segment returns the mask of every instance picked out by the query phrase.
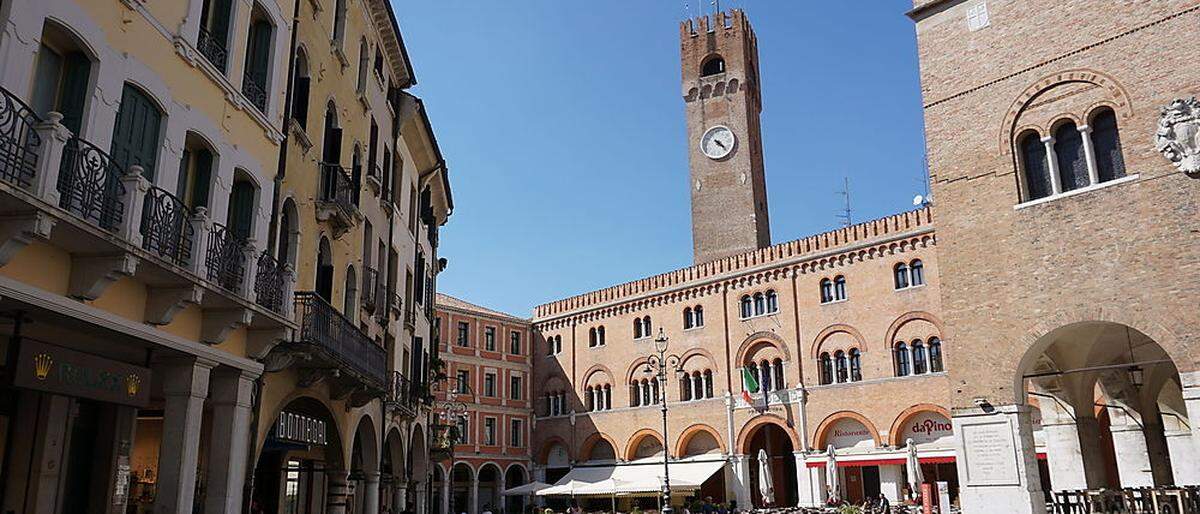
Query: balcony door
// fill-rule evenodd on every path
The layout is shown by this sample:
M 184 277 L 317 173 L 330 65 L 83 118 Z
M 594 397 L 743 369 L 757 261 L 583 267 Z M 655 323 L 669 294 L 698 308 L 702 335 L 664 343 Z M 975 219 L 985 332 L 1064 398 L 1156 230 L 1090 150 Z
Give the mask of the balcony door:
M 75 135 L 80 134 L 88 91 L 91 62 L 85 54 L 73 48 L 60 46 L 53 46 L 42 43 L 39 49 L 36 66 L 32 102 L 32 107 L 44 120 L 49 112 L 56 111 L 63 115 L 61 123 Z
M 153 183 L 155 175 L 155 168 L 162 115 L 152 100 L 143 92 L 129 84 L 125 84 L 116 121 L 110 153 L 114 161 L 122 172 L 134 165 L 140 165 L 144 170 L 144 176 Z
M 255 188 L 252 182 L 243 177 L 236 177 L 230 195 L 230 201 L 227 214 L 227 227 L 235 237 L 244 241 L 249 239 L 251 235 L 255 197 Z
M 333 267 L 329 242 L 327 238 L 322 238 L 319 244 L 315 282 L 316 294 L 332 306 Z

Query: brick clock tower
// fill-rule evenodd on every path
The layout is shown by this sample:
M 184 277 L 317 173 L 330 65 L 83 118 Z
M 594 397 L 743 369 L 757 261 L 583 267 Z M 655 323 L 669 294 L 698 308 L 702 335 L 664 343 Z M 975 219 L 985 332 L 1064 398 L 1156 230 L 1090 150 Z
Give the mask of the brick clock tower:
M 756 37 L 743 11 L 733 10 L 682 22 L 680 31 L 682 72 L 682 87 L 686 109 L 692 203 L 692 226 L 695 263 L 702 263 L 768 246 L 770 241 L 766 187 L 763 166 L 760 121 L 761 105 Z

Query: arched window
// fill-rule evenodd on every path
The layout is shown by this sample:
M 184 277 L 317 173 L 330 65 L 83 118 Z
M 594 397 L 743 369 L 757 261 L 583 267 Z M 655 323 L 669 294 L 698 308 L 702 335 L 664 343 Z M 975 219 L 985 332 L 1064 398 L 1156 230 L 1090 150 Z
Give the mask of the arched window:
M 605 329 L 603 325 L 597 327 L 598 345 L 603 347 L 606 343 L 605 336 Z
M 247 40 L 247 45 L 242 86 L 242 92 L 250 102 L 263 114 L 267 114 L 266 108 L 269 98 L 269 86 L 268 79 L 270 75 L 272 46 L 274 28 L 268 16 L 259 5 L 254 5 L 251 14 L 251 20 Z
M 692 390 L 691 375 L 684 374 L 679 382 L 680 386 L 680 401 L 690 401 L 692 398 Z
M 944 371 L 944 366 L 940 340 L 939 338 L 933 337 L 928 340 L 929 365 L 931 372 L 940 372 Z
M 824 352 L 820 355 L 819 362 L 819 379 L 821 385 L 833 383 L 833 373 L 832 360 L 830 355 L 828 352 Z
M 641 318 L 635 318 L 633 325 L 633 337 L 636 339 L 642 338 L 644 334 L 644 330 Z
M 604 401 L 604 410 L 611 410 L 611 385 L 603 385 Z
M 910 356 L 908 346 L 903 342 L 899 342 L 894 349 L 894 356 L 896 368 L 896 376 L 908 376 L 910 373 Z
M 126 83 L 123 88 L 109 153 L 117 169 L 123 172 L 133 165 L 143 166 L 143 176 L 153 184 L 156 173 L 156 165 L 158 153 L 161 146 L 160 132 L 163 116 L 156 103 L 151 97 L 134 85 Z
M 704 387 L 705 398 L 714 398 L 713 376 L 711 370 L 706 370 L 703 375 Z
M 783 363 L 781 359 L 775 359 L 773 363 L 775 386 L 775 390 L 782 390 L 786 388 L 786 383 L 783 368 Z
M 704 325 L 703 310 L 702 306 L 696 305 L 693 310 L 694 318 L 694 327 L 701 327 Z
M 772 390 L 772 377 L 770 363 L 764 360 L 759 363 L 760 381 L 759 379 L 760 387 L 763 391 L 768 391 Z
M 301 129 L 305 129 L 307 125 L 308 111 L 310 88 L 310 79 L 308 67 L 308 62 L 306 54 L 301 50 L 297 52 L 294 67 L 292 101 L 290 116 Z
M 335 0 L 334 13 L 334 24 L 332 33 L 335 44 L 339 47 L 344 39 L 345 30 L 346 8 L 346 0 Z
M 703 378 L 700 372 L 698 371 L 692 373 L 693 399 L 700 399 L 704 398 L 704 389 Z
M 861 352 L 856 348 L 852 348 L 849 353 L 850 369 L 850 381 L 855 382 L 862 380 L 861 357 Z
M 753 296 L 754 311 L 754 315 L 757 316 L 765 314 L 766 310 L 765 305 L 765 299 L 763 293 L 755 293 Z
M 1024 173 L 1026 196 L 1025 201 L 1033 200 L 1050 196 L 1053 192 L 1053 188 L 1047 159 L 1045 146 L 1036 132 L 1030 131 L 1021 136 L 1018 143 L 1021 159 L 1021 166 Z
M 595 403 L 595 394 L 594 390 L 590 385 L 586 389 L 585 399 L 586 403 L 586 411 L 590 412 L 594 411 Z
M 643 324 L 643 336 L 647 337 L 651 337 L 653 333 L 651 323 L 651 319 L 648 315 L 642 318 Z
M 834 298 L 833 293 L 833 282 L 827 278 L 820 281 L 820 295 L 821 303 L 827 303 L 832 302 Z
M 762 389 L 761 380 L 761 376 L 759 372 L 759 367 L 757 363 L 752 362 L 747 365 L 748 371 L 752 377 L 759 380 L 760 386 L 760 392 Z
M 745 295 L 741 297 L 740 304 L 740 314 L 743 319 L 752 317 L 752 301 L 750 295 Z
M 834 355 L 836 378 L 837 383 L 845 383 L 848 379 L 848 362 L 845 353 L 839 349 Z
M 1110 108 L 1103 108 L 1093 117 L 1090 125 L 1092 129 L 1091 136 L 1093 144 L 1099 181 L 1103 182 L 1123 177 L 1126 175 L 1120 140 L 1115 113 Z
M 768 290 L 766 293 L 766 311 L 769 313 L 775 313 L 779 311 L 778 302 L 778 296 L 774 290 Z
M 834 278 L 834 300 L 847 300 L 846 281 L 844 276 L 840 275 Z
M 1083 137 L 1074 123 L 1068 122 L 1061 125 L 1055 132 L 1054 149 L 1058 167 L 1062 191 L 1069 191 L 1090 185 L 1087 161 L 1084 148 Z
M 714 55 L 705 60 L 702 66 L 701 75 L 703 77 L 720 74 L 726 72 L 725 62 L 722 57 L 718 55 Z
M 328 238 L 322 237 L 319 243 L 318 248 L 315 283 L 317 295 L 328 303 L 332 303 L 333 270 L 332 255 Z
M 694 321 L 693 312 L 691 308 L 688 307 L 683 310 L 683 325 L 684 329 L 689 329 L 694 327 Z
M 355 268 L 351 264 L 346 271 L 346 288 L 344 292 L 343 314 L 351 320 L 357 322 L 355 307 L 357 304 L 357 281 Z
M 911 286 L 918 286 L 924 284 L 923 263 L 920 259 L 914 259 L 910 264 Z
M 641 381 L 642 395 L 642 405 L 649 405 L 653 403 L 657 403 L 657 381 L 655 380 L 653 385 L 648 381 L 644 379 Z
M 925 348 L 923 342 L 919 339 L 912 342 L 913 364 L 913 375 L 925 374 L 927 370 L 927 364 Z
M 894 286 L 897 290 L 909 287 L 909 268 L 905 263 L 901 262 L 894 266 Z
M 651 401 L 652 404 L 659 404 L 662 399 L 659 382 L 656 378 L 651 381 L 651 392 L 652 396 Z
M 630 385 L 630 406 L 637 407 L 641 405 L 641 382 L 634 380 Z
M 589 329 L 589 347 L 593 347 L 597 346 L 597 332 L 595 327 Z
M 357 92 L 361 94 L 365 92 L 368 66 L 370 62 L 369 49 L 368 42 L 364 39 L 360 40 L 357 81 L 356 84 Z
M 229 0 L 205 0 L 202 5 L 201 16 L 196 48 L 212 64 L 223 73 L 227 72 L 228 52 L 228 35 L 231 23 L 233 1 Z

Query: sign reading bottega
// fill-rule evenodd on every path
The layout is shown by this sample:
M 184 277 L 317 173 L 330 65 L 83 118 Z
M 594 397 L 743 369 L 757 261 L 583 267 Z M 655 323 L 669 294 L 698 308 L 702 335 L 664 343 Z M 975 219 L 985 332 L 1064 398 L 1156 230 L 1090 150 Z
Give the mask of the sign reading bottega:
M 14 386 L 71 396 L 139 407 L 147 407 L 150 399 L 150 369 L 79 352 L 56 346 L 26 339 L 21 341 L 18 358 L 14 364 L 13 379 Z

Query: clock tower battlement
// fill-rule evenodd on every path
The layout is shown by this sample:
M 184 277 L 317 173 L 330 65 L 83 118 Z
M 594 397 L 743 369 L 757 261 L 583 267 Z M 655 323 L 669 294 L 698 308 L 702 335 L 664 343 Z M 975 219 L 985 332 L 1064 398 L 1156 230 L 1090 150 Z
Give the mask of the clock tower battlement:
M 694 263 L 702 263 L 770 246 L 769 220 L 761 141 L 758 57 L 756 36 L 743 11 L 737 9 L 684 21 L 680 24 L 682 88 L 686 116 L 689 153 Z

